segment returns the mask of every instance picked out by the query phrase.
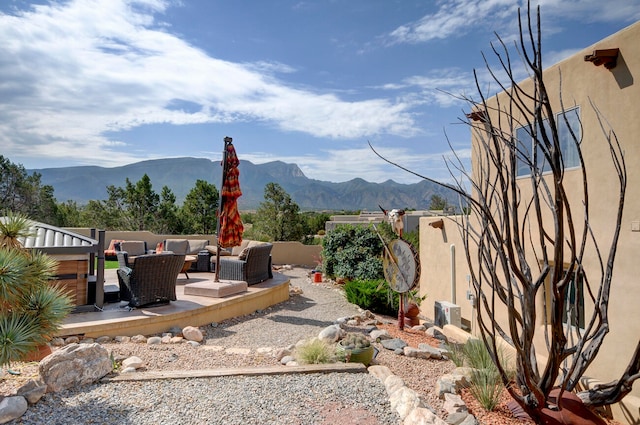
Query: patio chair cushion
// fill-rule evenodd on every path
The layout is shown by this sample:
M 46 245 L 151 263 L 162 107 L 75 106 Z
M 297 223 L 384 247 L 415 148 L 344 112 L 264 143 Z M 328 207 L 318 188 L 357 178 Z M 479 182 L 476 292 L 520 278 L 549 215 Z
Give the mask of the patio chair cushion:
M 189 249 L 189 243 L 187 239 L 166 239 L 164 246 L 164 250 L 172 252 L 176 254 L 187 254 Z
M 121 241 L 120 244 L 120 251 L 126 251 L 129 257 L 147 254 L 146 241 Z
M 206 245 L 205 248 L 210 254 L 214 256 L 219 254 L 221 256 L 230 256 L 232 252 L 224 248 L 220 248 L 218 251 L 218 247 L 214 245 Z
M 241 244 L 241 245 L 233 247 L 231 253 L 232 256 L 239 256 L 242 251 L 246 248 L 251 241 L 247 240 L 243 240 Z

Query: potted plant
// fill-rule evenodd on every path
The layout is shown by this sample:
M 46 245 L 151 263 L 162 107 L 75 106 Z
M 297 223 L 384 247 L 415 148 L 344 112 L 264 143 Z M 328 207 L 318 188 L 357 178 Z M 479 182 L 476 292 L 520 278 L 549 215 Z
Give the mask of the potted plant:
M 29 236 L 30 221 L 24 216 L 10 214 L 0 220 L 0 367 L 10 366 L 11 362 L 24 360 L 32 353 L 36 352 L 47 343 L 61 324 L 63 319 L 73 308 L 72 300 L 64 291 L 50 282 L 54 278 L 57 264 L 54 259 L 38 251 L 24 249 L 19 239 Z
M 353 333 L 347 333 L 344 338 L 338 341 L 336 350 L 338 358 L 343 359 L 347 362 L 358 362 L 362 363 L 366 366 L 368 366 L 374 356 L 374 348 L 368 338 L 364 334 L 352 332 Z

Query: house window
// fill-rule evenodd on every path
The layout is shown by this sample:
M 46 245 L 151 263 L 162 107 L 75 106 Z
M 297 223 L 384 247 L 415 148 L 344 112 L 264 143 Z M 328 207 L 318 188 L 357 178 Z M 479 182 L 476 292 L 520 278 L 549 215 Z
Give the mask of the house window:
M 574 326 L 584 329 L 585 324 L 584 305 L 583 280 L 579 274 L 574 274 L 574 277 L 565 289 L 565 294 L 566 300 L 565 305 L 565 309 L 563 313 L 563 323 L 567 325 Z
M 569 276 L 570 280 L 564 290 L 565 301 L 562 313 L 562 324 L 583 329 L 585 325 L 585 320 L 583 280 L 583 276 L 581 272 L 573 272 L 573 276 Z M 552 274 L 550 272 L 545 281 L 544 290 L 544 294 L 547 317 L 550 320 L 553 313 L 551 300 L 553 292 L 551 280 Z M 566 267 L 563 271 L 563 277 L 566 277 L 568 270 Z M 553 269 L 553 264 L 548 265 Z
M 576 140 L 581 141 L 580 109 L 577 107 L 556 115 L 556 121 L 561 152 L 564 163 L 564 168 L 572 168 L 580 165 L 578 150 L 571 132 L 572 130 Z M 534 163 L 533 148 L 537 146 L 537 150 L 535 157 L 535 161 L 536 167 L 544 173 L 550 170 L 550 165 L 544 156 L 541 147 L 537 145 L 534 140 L 534 135 L 530 126 L 525 126 L 516 129 L 516 137 L 518 150 L 517 157 L 517 177 L 531 175 L 531 170 L 529 162 Z M 545 118 L 542 122 L 545 132 L 550 135 L 549 120 Z M 536 135 L 541 139 L 540 132 L 540 127 L 537 127 Z

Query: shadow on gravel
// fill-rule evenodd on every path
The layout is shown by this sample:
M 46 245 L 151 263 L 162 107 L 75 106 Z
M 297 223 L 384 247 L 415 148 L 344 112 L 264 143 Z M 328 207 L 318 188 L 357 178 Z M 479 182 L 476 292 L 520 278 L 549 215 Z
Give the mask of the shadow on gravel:
M 307 297 L 300 295 L 296 295 L 298 296 L 292 297 L 283 303 L 277 305 L 272 307 L 272 311 L 280 311 L 285 310 L 298 311 L 302 311 L 317 305 L 317 302 Z
M 271 315 L 268 319 L 279 323 L 283 323 L 295 325 L 302 325 L 322 327 L 323 328 L 335 323 L 332 321 L 325 321 L 306 318 L 297 317 L 293 316 Z

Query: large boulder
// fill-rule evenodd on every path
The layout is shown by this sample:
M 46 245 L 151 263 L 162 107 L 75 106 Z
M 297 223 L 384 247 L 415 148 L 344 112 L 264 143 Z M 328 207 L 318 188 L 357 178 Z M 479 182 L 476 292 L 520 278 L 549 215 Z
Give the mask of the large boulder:
M 88 384 L 94 382 L 103 377 L 112 371 L 112 363 L 109 357 L 109 353 L 106 348 L 97 343 L 89 344 L 76 344 L 75 343 L 66 346 L 56 351 L 41 361 L 39 365 L 40 376 L 47 386 L 47 392 L 58 392 L 75 386 Z

